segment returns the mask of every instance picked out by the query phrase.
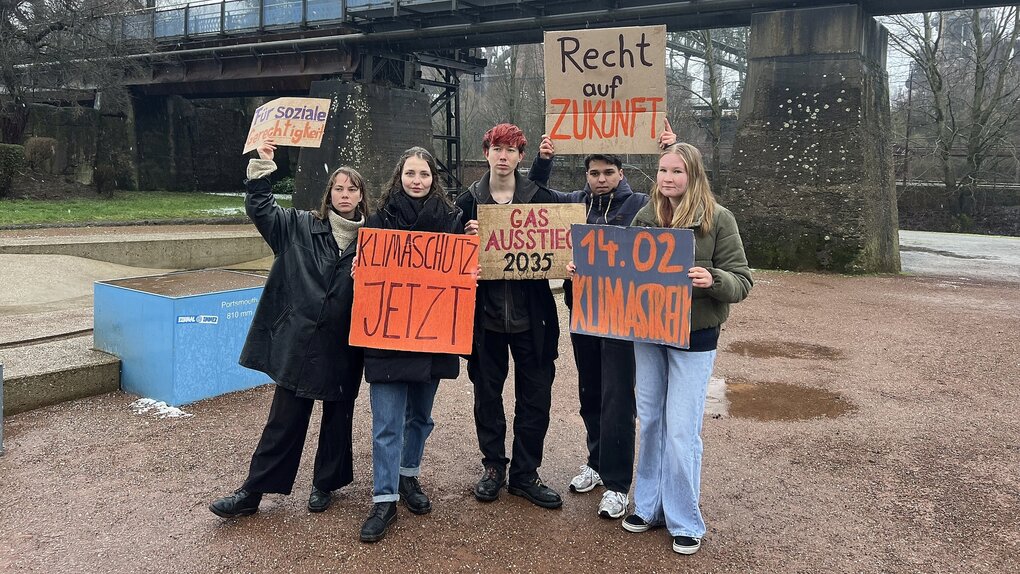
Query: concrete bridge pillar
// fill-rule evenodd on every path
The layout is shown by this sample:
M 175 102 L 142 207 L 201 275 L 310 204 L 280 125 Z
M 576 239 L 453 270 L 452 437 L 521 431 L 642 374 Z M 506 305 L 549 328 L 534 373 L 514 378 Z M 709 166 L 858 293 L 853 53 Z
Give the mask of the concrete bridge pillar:
M 748 74 L 727 188 L 720 198 L 737 216 L 749 261 L 753 267 L 846 272 L 899 272 L 897 215 L 887 75 L 885 71 L 887 31 L 855 6 L 769 12 L 753 16 L 750 37 Z
M 389 183 L 396 160 L 409 147 L 420 146 L 433 151 L 430 103 L 427 95 L 420 91 L 338 80 L 312 82 L 308 97 L 329 98 L 333 101 L 332 110 L 320 148 L 301 148 L 295 180 L 294 206 L 303 209 L 314 209 L 319 207 L 330 172 L 346 164 L 356 169 L 366 178 L 372 208 L 376 208 L 375 201 Z

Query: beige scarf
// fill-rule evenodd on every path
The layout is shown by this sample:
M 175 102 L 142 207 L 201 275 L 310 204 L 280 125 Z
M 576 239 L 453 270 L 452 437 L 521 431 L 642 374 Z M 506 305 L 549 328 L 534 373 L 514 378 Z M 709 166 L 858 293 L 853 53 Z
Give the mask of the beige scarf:
M 365 216 L 362 214 L 359 220 L 355 221 L 346 219 L 331 209 L 327 207 L 329 220 L 331 225 L 332 233 L 339 247 L 341 254 L 351 242 L 357 237 L 358 229 L 365 224 Z

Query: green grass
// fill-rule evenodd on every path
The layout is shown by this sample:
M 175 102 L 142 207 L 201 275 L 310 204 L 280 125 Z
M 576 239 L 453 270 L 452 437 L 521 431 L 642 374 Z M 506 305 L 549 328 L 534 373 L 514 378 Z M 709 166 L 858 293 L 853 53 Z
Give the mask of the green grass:
M 168 192 L 116 192 L 111 197 L 95 198 L 73 198 L 61 200 L 30 200 L 22 199 L 0 200 L 0 225 L 77 223 L 84 222 L 127 222 L 172 219 L 199 219 L 217 217 L 243 217 L 243 196 L 222 196 L 200 193 Z M 291 201 L 280 201 L 281 206 L 290 207 Z

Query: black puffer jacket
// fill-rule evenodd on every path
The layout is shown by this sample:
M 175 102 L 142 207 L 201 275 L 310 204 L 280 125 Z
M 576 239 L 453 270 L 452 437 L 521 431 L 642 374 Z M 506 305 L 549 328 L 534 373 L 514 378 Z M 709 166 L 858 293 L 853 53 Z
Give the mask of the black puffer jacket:
M 356 240 L 341 255 L 328 220 L 320 220 L 308 211 L 281 208 L 274 200 L 268 178 L 247 181 L 246 212 L 276 255 L 239 360 L 243 366 L 266 373 L 279 385 L 293 391 L 300 397 L 322 400 L 354 399 L 362 380 L 363 350 L 348 345 L 354 282 L 349 273 L 356 249 Z
M 368 383 L 384 383 L 389 382 L 418 383 L 459 377 L 459 356 L 450 354 L 374 349 L 365 349 L 365 378 Z M 445 206 L 441 202 L 432 213 L 432 217 L 422 216 L 412 228 L 400 225 L 396 216 L 385 206 L 368 218 L 365 228 L 396 229 L 451 233 L 464 233 L 460 210 L 456 207 Z M 441 201 L 437 198 L 430 197 L 429 202 Z

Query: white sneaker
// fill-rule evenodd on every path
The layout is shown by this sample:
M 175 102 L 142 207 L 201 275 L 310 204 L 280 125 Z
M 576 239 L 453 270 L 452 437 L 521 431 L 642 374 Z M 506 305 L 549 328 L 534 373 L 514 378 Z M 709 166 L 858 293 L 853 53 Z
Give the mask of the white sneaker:
M 569 488 L 572 492 L 582 493 L 590 491 L 599 485 L 603 484 L 599 473 L 592 469 L 586 463 L 579 467 L 580 473 L 571 480 Z
M 629 499 L 627 494 L 615 491 L 607 490 L 604 494 L 598 508 L 598 515 L 603 518 L 610 518 L 614 519 L 622 517 L 625 513 L 628 507 Z

